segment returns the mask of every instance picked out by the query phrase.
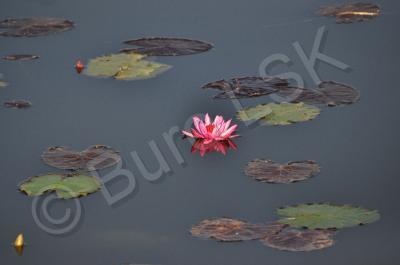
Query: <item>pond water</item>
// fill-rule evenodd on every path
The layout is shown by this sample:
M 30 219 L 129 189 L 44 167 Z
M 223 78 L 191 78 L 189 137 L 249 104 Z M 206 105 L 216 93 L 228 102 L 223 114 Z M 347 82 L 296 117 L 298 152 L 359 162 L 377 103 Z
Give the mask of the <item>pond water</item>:
M 317 18 L 313 13 L 321 4 L 335 4 L 335 1 L 300 0 L 296 1 L 260 0 L 245 1 L 233 0 L 121 0 L 117 1 L 95 0 L 2 0 L 0 4 L 0 18 L 46 16 L 66 18 L 76 22 L 76 28 L 67 32 L 39 38 L 0 38 L 1 55 L 24 53 L 40 55 L 40 59 L 26 62 L 0 62 L 0 71 L 11 85 L 0 90 L 0 101 L 23 99 L 33 102 L 32 108 L 24 110 L 2 108 L 0 112 L 1 127 L 0 228 L 0 263 L 5 264 L 111 265 L 130 264 L 252 265 L 335 264 L 399 264 L 398 244 L 400 211 L 398 206 L 399 136 L 398 101 L 400 94 L 396 81 L 399 59 L 400 1 L 374 1 L 382 7 L 382 15 L 370 21 L 345 25 L 336 24 L 334 18 Z M 258 75 L 260 63 L 269 56 L 278 53 L 287 55 L 292 60 L 292 65 L 276 64 L 271 73 L 297 72 L 311 88 L 314 83 L 292 45 L 297 40 L 309 56 L 318 28 L 325 25 L 325 37 L 320 51 L 349 65 L 352 70 L 344 71 L 320 61 L 316 68 L 321 79 L 350 84 L 361 91 L 361 100 L 350 106 L 323 109 L 321 115 L 315 120 L 288 126 L 272 127 L 246 126 L 238 121 L 241 138 L 236 141 L 239 149 L 226 154 L 210 154 L 203 157 L 190 153 L 190 144 L 176 137 L 176 144 L 186 163 L 177 162 L 161 135 L 176 125 L 181 129 L 193 113 L 221 114 L 228 118 L 235 116 L 236 109 L 230 100 L 212 100 L 213 92 L 200 89 L 205 83 L 224 78 L 246 75 Z M 83 150 L 93 144 L 109 145 L 120 151 L 124 162 L 122 167 L 133 173 L 137 182 L 131 195 L 111 206 L 101 192 L 80 199 L 82 211 L 79 223 L 70 233 L 56 236 L 48 233 L 33 218 L 32 199 L 18 192 L 16 185 L 27 177 L 57 171 L 41 162 L 40 154 L 49 146 L 61 145 Z M 277 207 L 304 202 L 327 202 L 358 205 L 379 210 L 382 216 L 380 221 L 370 225 L 343 230 L 336 237 L 337 243 L 328 249 L 306 253 L 285 252 L 266 247 L 256 241 L 226 244 L 194 238 L 189 233 L 191 226 L 206 218 L 223 216 L 258 222 L 275 221 Z M 205 53 L 179 57 L 158 57 L 157 61 L 172 65 L 172 69 L 152 79 L 136 81 L 119 81 L 78 75 L 73 68 L 75 62 L 114 52 L 125 47 L 121 41 L 146 36 L 169 36 L 193 38 L 213 43 L 215 48 Z M 246 163 L 255 158 L 265 158 L 280 162 L 311 159 L 322 165 L 321 173 L 307 181 L 289 185 L 274 185 L 256 182 L 243 174 Z M 159 167 L 148 143 L 153 140 L 157 142 L 172 171 L 153 183 L 145 179 L 130 154 L 135 151 L 153 172 Z M 49 207 L 53 218 L 61 218 L 69 206 L 76 213 L 73 202 L 53 202 Z M 22 256 L 15 254 L 12 243 L 18 233 L 24 233 L 27 245 Z M 127 181 L 122 177 L 107 186 L 115 194 L 126 187 Z M 240 101 L 245 107 L 268 101 L 268 97 Z M 111 169 L 99 173 L 104 177 Z

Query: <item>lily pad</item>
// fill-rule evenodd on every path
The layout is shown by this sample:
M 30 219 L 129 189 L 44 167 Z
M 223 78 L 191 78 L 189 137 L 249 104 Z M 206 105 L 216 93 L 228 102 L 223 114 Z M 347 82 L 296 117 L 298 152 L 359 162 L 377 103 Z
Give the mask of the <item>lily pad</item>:
M 263 118 L 272 113 L 272 108 L 266 105 L 257 105 L 256 107 L 252 107 L 244 110 L 239 111 L 237 116 L 238 118 L 239 119 L 243 121 L 255 120 L 259 120 Z
M 46 151 L 42 154 L 42 158 L 45 163 L 51 166 L 61 169 L 66 169 L 75 170 L 84 169 L 90 171 L 98 170 L 106 168 L 114 165 L 118 163 L 121 159 L 119 153 L 110 147 L 102 145 L 94 145 L 85 150 L 81 151 L 76 151 L 66 147 L 59 146 L 51 147 Z
M 304 204 L 286 207 L 278 209 L 277 213 L 281 216 L 286 218 L 279 220 L 280 223 L 287 224 L 293 227 L 315 229 L 328 229 L 333 228 L 338 229 L 348 227 L 350 227 L 372 223 L 380 219 L 379 211 L 346 205 L 318 204 L 313 203 L 311 204 Z
M 25 61 L 37 59 L 40 57 L 36 55 L 24 54 L 12 54 L 14 55 L 9 55 L 2 57 L 3 60 L 16 61 Z
M 273 103 L 259 105 L 258 106 L 245 109 L 238 112 L 238 118 L 244 121 L 255 120 L 261 120 L 264 125 L 287 125 L 295 123 L 314 119 L 315 117 L 319 115 L 320 111 L 317 107 L 306 105 L 303 103 L 283 103 L 279 104 Z
M 58 197 L 64 199 L 77 198 L 75 197 L 85 196 L 89 194 L 97 191 L 101 188 L 101 184 L 99 180 L 95 177 L 78 174 L 60 174 L 57 173 L 53 174 L 49 174 L 40 176 L 36 176 L 28 179 L 21 184 L 19 189 L 23 192 L 30 196 L 38 196 L 42 195 L 47 192 L 55 191 Z
M 284 87 L 290 86 L 287 80 L 275 77 L 270 78 L 264 77 L 240 77 L 238 78 L 233 78 L 229 80 L 221 80 L 213 82 L 207 84 L 202 87 L 204 89 L 208 89 L 210 88 L 224 91 L 214 96 L 214 98 L 221 99 L 233 99 L 246 98 L 257 97 L 271 94 L 277 92 Z
M 243 221 L 234 219 L 226 218 L 216 218 L 214 219 L 207 219 L 192 227 L 191 232 L 192 236 L 193 236 L 205 239 L 214 239 L 218 241 L 229 242 L 241 241 L 250 240 L 254 240 L 263 238 L 267 235 L 275 232 L 275 231 L 280 229 L 280 224 L 273 225 L 261 224 L 253 224 Z
M 0 21 L 0 29 L 6 29 L 6 31 L 0 32 L 0 36 L 13 37 L 34 37 L 47 35 L 52 33 L 56 33 L 66 31 L 71 29 L 74 27 L 74 23 L 71 21 L 59 18 L 39 17 L 35 17 L 33 18 L 24 18 L 20 19 L 16 18 L 12 18 Z
M 307 251 L 320 250 L 331 246 L 335 243 L 332 237 L 336 232 L 332 230 L 301 230 L 290 228 L 289 229 L 286 225 L 282 225 L 281 230 L 277 233 L 269 235 L 261 240 L 262 243 L 269 247 L 275 248 L 280 250 L 289 251 Z
M 313 161 L 308 160 L 304 161 L 297 161 L 289 162 L 283 165 L 274 162 L 270 160 L 263 160 L 257 159 L 250 162 L 247 166 L 245 170 L 245 174 L 251 177 L 256 180 L 263 182 L 272 183 L 282 183 L 286 184 L 304 180 L 309 178 L 319 172 L 320 169 L 318 165 Z
M 141 48 L 136 48 L 124 49 L 120 51 L 122 52 L 129 53 L 133 52 L 143 54 L 150 56 L 172 56 L 189 55 L 198 53 L 205 52 L 213 48 L 213 45 L 202 41 L 182 38 L 175 38 L 156 37 L 152 38 L 144 38 L 129 40 L 124 42 L 125 44 L 138 46 Z
M 277 93 L 283 96 L 288 96 L 296 94 L 297 95 L 295 99 L 290 102 L 296 103 L 301 102 L 308 104 L 315 105 L 324 105 L 331 106 L 346 105 L 354 103 L 359 100 L 360 96 L 359 91 L 350 86 L 332 81 L 324 81 L 319 84 L 318 89 L 307 89 L 295 88 L 282 90 Z
M 370 20 L 375 17 L 379 16 L 380 10 L 379 6 L 375 4 L 369 3 L 358 2 L 356 3 L 345 4 L 340 6 L 326 6 L 321 8 L 317 13 L 318 15 L 325 16 L 332 16 L 336 17 L 336 23 L 352 23 L 358 21 Z
M 13 101 L 8 101 L 4 102 L 4 106 L 8 108 L 14 108 L 23 109 L 28 108 L 32 106 L 31 102 L 23 100 L 11 100 Z
M 87 66 L 87 70 L 83 73 L 90 76 L 105 77 L 112 77 L 119 80 L 127 80 L 144 79 L 153 77 L 171 68 L 169 65 L 159 63 L 146 60 L 144 61 L 145 55 L 131 53 L 127 54 L 122 53 L 120 54 L 114 54 L 107 56 L 103 56 L 90 60 Z

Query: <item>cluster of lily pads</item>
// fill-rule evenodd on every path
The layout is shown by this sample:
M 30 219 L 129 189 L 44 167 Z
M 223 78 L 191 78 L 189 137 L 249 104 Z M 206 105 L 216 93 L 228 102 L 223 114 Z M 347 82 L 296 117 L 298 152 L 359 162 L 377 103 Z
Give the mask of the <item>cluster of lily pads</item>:
M 269 95 L 276 95 L 272 99 L 277 99 L 284 102 L 278 103 L 274 102 L 255 106 L 244 109 L 238 112 L 237 117 L 243 121 L 252 121 L 250 120 L 261 121 L 261 125 L 288 125 L 293 123 L 311 120 L 318 116 L 320 113 L 318 106 L 334 106 L 351 104 L 359 100 L 360 95 L 358 91 L 352 87 L 347 85 L 332 81 L 324 81 L 319 84 L 318 88 L 313 89 L 294 87 L 290 85 L 288 80 L 275 77 L 240 77 L 227 80 L 221 80 L 209 83 L 203 86 L 204 89 L 214 89 L 223 91 L 213 97 L 217 99 L 228 99 L 251 98 Z
M 213 47 L 211 44 L 196 40 L 177 38 L 167 38 L 146 38 L 130 40 L 124 42 L 125 44 L 137 46 L 139 48 L 128 48 L 122 49 L 119 53 L 95 58 L 90 60 L 84 73 L 90 76 L 101 77 L 110 77 L 119 80 L 131 80 L 151 78 L 170 69 L 172 66 L 148 60 L 147 56 L 173 56 L 188 55 L 207 51 Z
M 281 250 L 292 251 L 310 251 L 323 249 L 332 246 L 335 242 L 333 237 L 339 229 L 368 224 L 379 220 L 380 216 L 377 211 L 348 205 L 336 205 L 325 203 L 309 203 L 279 208 L 276 213 L 281 217 L 277 221 L 268 223 L 259 223 L 255 224 L 235 219 L 227 218 L 221 218 L 207 219 L 192 227 L 191 232 L 193 236 L 205 239 L 212 239 L 223 242 L 232 242 L 252 240 L 260 240 L 264 245 Z
M 88 195 L 101 189 L 101 182 L 97 177 L 90 175 L 89 171 L 100 170 L 112 166 L 121 160 L 119 153 L 110 147 L 102 145 L 94 145 L 82 151 L 76 151 L 66 147 L 57 146 L 48 148 L 42 155 L 42 160 L 48 165 L 60 169 L 69 170 L 69 172 L 55 173 L 49 173 L 42 175 L 31 177 L 22 182 L 19 186 L 19 190 L 30 196 L 39 196 L 49 192 L 55 192 L 58 197 L 62 199 L 70 199 Z

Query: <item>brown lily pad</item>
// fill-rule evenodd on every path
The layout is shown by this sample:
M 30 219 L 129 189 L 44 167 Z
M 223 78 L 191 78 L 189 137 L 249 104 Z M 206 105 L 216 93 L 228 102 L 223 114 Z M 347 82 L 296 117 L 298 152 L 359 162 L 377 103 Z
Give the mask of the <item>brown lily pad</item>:
M 302 229 L 304 230 L 294 229 L 289 227 L 283 224 L 280 231 L 274 234 L 271 234 L 261 240 L 261 242 L 267 246 L 281 250 L 290 251 L 310 251 L 323 249 L 331 246 L 335 243 L 332 237 L 336 232 L 333 230 L 310 230 Z
M 81 151 L 76 151 L 66 147 L 57 146 L 48 148 L 49 149 L 42 154 L 42 158 L 45 163 L 51 166 L 61 169 L 78 170 L 82 169 L 90 171 L 98 170 L 106 168 L 114 165 L 118 163 L 121 159 L 119 153 L 110 147 L 102 145 L 94 145 L 85 150 Z
M 284 97 L 290 97 L 295 94 L 295 99 L 291 100 L 292 103 L 296 103 L 303 102 L 307 104 L 316 105 L 325 105 L 329 106 L 348 105 L 354 103 L 359 100 L 360 96 L 359 91 L 352 87 L 345 84 L 338 83 L 333 81 L 324 81 L 319 84 L 318 88 L 314 89 L 287 88 L 280 90 L 278 94 Z
M 31 18 L 22 18 L 20 19 L 16 18 L 12 18 L 0 21 L 0 29 L 7 29 L 0 32 L 0 36 L 13 37 L 31 37 L 44 36 L 52 33 L 56 33 L 66 31 L 72 29 L 74 26 L 74 22 L 67 20 L 58 18 L 42 17 L 35 17 Z
M 192 227 L 191 232 L 192 236 L 193 236 L 205 239 L 213 239 L 218 241 L 229 242 L 233 242 L 250 240 L 254 240 L 263 238 L 270 234 L 273 234 L 280 230 L 282 225 L 277 223 L 273 225 L 261 224 L 253 224 L 243 221 L 234 219 L 226 218 L 216 218 L 214 219 L 207 219 Z
M 14 108 L 23 109 L 28 108 L 32 106 L 31 102 L 23 100 L 11 100 L 13 101 L 8 101 L 4 102 L 4 106 L 8 108 Z
M 36 55 L 24 54 L 12 54 L 14 55 L 9 55 L 2 57 L 3 60 L 16 61 L 25 61 L 37 59 L 40 57 Z
M 311 177 L 321 170 L 316 162 L 308 160 L 304 161 L 296 161 L 290 162 L 286 164 L 279 164 L 274 162 L 270 160 L 263 160 L 257 159 L 250 162 L 247 166 L 245 170 L 245 174 L 251 177 L 256 180 L 263 182 L 272 183 L 281 183 L 286 184 L 295 182 L 305 180 Z
M 346 4 L 341 6 L 330 6 L 322 7 L 317 13 L 318 15 L 325 16 L 332 16 L 336 17 L 336 23 L 352 23 L 358 21 L 370 20 L 371 19 L 378 16 L 380 12 L 380 9 L 378 5 L 370 3 L 357 2 L 357 3 Z
M 132 53 L 130 52 L 144 54 L 150 56 L 172 56 L 189 55 L 198 53 L 205 52 L 213 48 L 213 45 L 202 41 L 190 39 L 180 38 L 153 37 L 155 38 L 144 38 L 129 40 L 124 42 L 125 44 L 139 46 L 139 48 L 132 48 L 122 49 L 121 52 Z
M 204 89 L 208 89 L 210 88 L 224 91 L 214 96 L 214 98 L 221 99 L 233 99 L 246 98 L 257 97 L 272 94 L 277 92 L 284 88 L 290 86 L 287 80 L 275 77 L 239 77 L 237 78 L 233 78 L 229 80 L 221 80 L 213 82 L 207 84 L 202 87 Z

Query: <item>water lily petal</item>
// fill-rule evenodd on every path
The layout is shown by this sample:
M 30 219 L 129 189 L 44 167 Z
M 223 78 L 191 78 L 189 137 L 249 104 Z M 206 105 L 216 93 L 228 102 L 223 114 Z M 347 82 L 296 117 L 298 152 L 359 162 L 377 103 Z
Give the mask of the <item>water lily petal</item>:
M 208 112 L 205 116 L 205 125 L 207 125 L 211 124 L 211 120 L 209 115 Z
M 191 138 L 194 138 L 194 135 L 191 133 L 186 131 L 182 131 L 183 134 Z
M 226 137 L 227 138 L 236 130 L 237 126 L 236 124 L 232 126 L 227 130 L 225 131 L 219 136 L 223 137 Z

